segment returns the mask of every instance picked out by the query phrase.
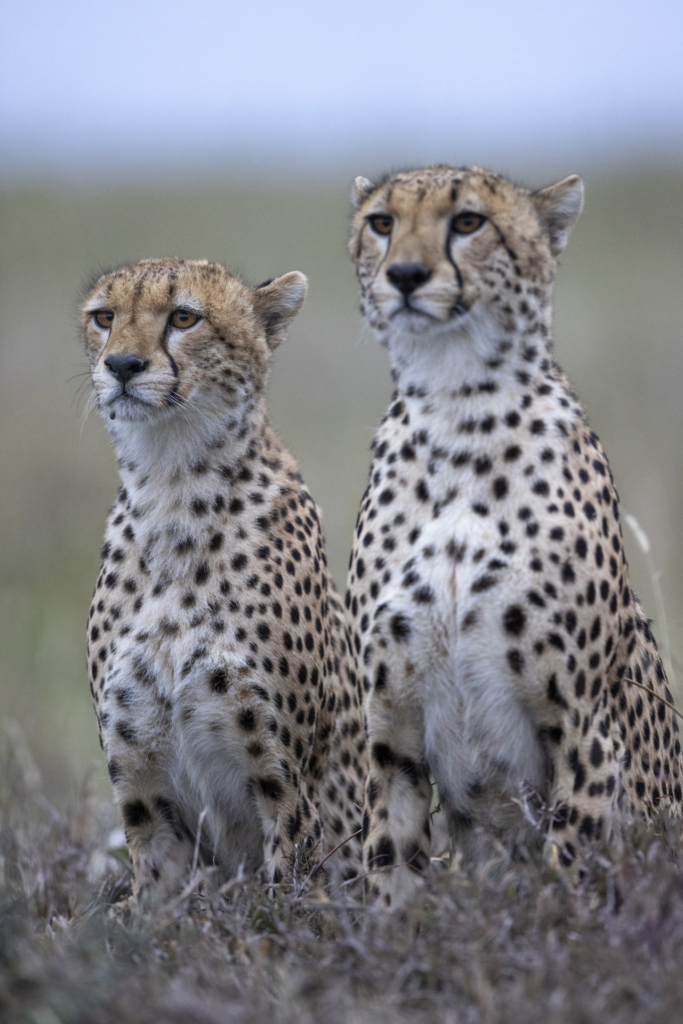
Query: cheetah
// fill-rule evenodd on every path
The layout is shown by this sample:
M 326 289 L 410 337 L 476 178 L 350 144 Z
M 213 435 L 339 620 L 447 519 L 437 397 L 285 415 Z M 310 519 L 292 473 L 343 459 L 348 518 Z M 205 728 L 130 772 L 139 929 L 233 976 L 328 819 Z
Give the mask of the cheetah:
M 83 336 L 92 374 L 94 399 L 108 426 L 118 458 L 121 486 L 110 514 L 88 626 L 88 665 L 101 742 L 134 865 L 133 901 L 162 899 L 179 890 L 197 853 L 219 880 L 264 866 L 269 885 L 291 878 L 292 865 L 321 856 L 359 828 L 366 758 L 360 692 L 347 657 L 344 611 L 329 584 L 320 515 L 292 459 L 269 425 L 264 395 L 272 353 L 303 303 L 308 281 L 296 271 L 252 289 L 214 262 L 169 258 L 143 261 L 98 278 L 81 308 Z M 361 839 L 345 845 L 337 858 L 343 878 L 359 872 Z
M 487 846 L 522 856 L 539 832 L 551 841 L 546 851 L 576 873 L 588 843 L 614 834 L 621 816 L 661 808 L 681 813 L 680 741 L 669 690 L 650 625 L 630 586 L 616 492 L 607 459 L 566 377 L 552 357 L 551 300 L 556 261 L 583 206 L 583 183 L 576 175 L 532 193 L 486 169 L 436 166 L 391 176 L 379 184 L 356 178 L 350 251 L 360 283 L 361 310 L 390 356 L 396 393 L 373 441 L 373 461 L 357 522 L 346 593 L 357 674 L 362 681 L 370 759 L 364 810 L 364 862 L 373 893 L 390 906 L 406 899 L 430 866 L 430 783 L 435 780 L 452 842 L 466 858 L 480 858 Z

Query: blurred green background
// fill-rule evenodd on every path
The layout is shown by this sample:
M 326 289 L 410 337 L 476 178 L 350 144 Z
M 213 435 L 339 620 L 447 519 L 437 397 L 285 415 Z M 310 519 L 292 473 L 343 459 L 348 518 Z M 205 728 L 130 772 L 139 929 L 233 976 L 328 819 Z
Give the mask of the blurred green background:
M 331 568 L 342 589 L 353 526 L 369 463 L 368 446 L 390 391 L 387 359 L 359 320 L 354 276 L 346 252 L 349 179 L 329 172 L 305 179 L 200 174 L 113 183 L 5 180 L 0 186 L 1 251 L 0 256 L 0 426 L 2 441 L 0 472 L 0 718 L 14 717 L 22 726 L 54 799 L 78 783 L 86 766 L 95 763 L 98 781 L 106 788 L 85 672 L 85 627 L 106 513 L 116 488 L 116 472 L 106 430 L 96 413 L 81 421 L 89 387 L 75 317 L 79 294 L 93 272 L 122 262 L 169 254 L 216 259 L 253 282 L 298 268 L 310 277 L 309 300 L 275 359 L 269 403 L 275 426 L 298 460 L 302 473 L 323 511 Z M 683 663 L 683 480 L 679 469 L 683 439 L 683 168 L 664 162 L 587 171 L 587 206 L 562 262 L 556 289 L 555 352 L 573 381 L 610 458 L 624 508 L 636 516 L 650 540 L 666 606 L 674 665 Z M 634 583 L 652 617 L 656 612 L 650 565 L 627 528 L 626 539 Z M 531 168 L 519 177 L 532 188 L 549 182 Z M 557 177 L 582 168 L 559 167 Z

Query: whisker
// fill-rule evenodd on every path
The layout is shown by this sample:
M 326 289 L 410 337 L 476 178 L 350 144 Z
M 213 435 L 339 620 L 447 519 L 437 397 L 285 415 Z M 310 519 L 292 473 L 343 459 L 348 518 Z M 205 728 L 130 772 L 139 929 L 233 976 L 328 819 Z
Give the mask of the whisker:
M 88 387 L 89 383 L 92 389 L 92 382 L 88 379 L 84 379 L 79 385 L 74 394 L 69 408 L 73 408 L 74 403 L 78 404 L 85 390 Z
M 97 392 L 93 389 L 88 397 L 85 407 L 81 422 L 81 426 L 79 434 L 79 442 L 82 438 L 82 435 L 86 420 L 89 414 L 98 403 Z

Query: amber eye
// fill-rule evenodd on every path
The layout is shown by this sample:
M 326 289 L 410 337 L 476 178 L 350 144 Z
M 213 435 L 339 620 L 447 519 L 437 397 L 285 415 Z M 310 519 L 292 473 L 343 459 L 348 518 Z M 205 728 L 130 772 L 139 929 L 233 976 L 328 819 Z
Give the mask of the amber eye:
M 485 222 L 486 218 L 482 215 L 471 212 L 463 212 L 454 217 L 452 224 L 452 230 L 457 233 L 462 234 L 469 234 L 475 231 Z
M 386 214 L 377 214 L 369 217 L 369 222 L 373 231 L 379 235 L 387 236 L 391 233 L 393 226 L 393 217 Z
M 110 329 L 112 325 L 114 317 L 114 313 L 110 311 L 98 311 L 92 314 L 97 325 L 105 329 Z
M 179 309 L 173 312 L 170 319 L 171 325 L 177 328 L 184 329 L 191 327 L 199 321 L 200 317 L 199 315 L 189 310 Z

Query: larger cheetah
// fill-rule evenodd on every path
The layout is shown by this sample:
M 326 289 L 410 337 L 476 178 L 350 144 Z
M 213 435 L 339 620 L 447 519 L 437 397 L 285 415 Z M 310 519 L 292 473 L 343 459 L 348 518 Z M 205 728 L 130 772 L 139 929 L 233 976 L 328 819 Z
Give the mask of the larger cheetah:
M 192 863 L 197 836 L 203 860 L 222 878 L 264 863 L 271 883 L 283 878 L 298 858 L 318 857 L 358 829 L 364 779 L 365 742 L 357 686 L 347 665 L 343 610 L 329 588 L 320 515 L 291 458 L 270 428 L 263 396 L 272 353 L 304 300 L 307 279 L 295 272 L 251 289 L 214 262 L 150 259 L 99 278 L 82 306 L 83 331 L 97 401 L 116 448 L 122 485 L 109 519 L 88 629 L 89 671 L 101 738 L 134 864 L 134 897 L 176 892 Z M 335 859 L 349 876 L 360 864 L 360 854 L 348 843 Z
M 575 862 L 585 841 L 610 834 L 621 811 L 681 810 L 680 741 L 662 663 L 647 619 L 631 590 L 619 521 L 618 500 L 605 454 L 563 372 L 551 357 L 551 297 L 557 259 L 583 206 L 583 184 L 577 176 L 531 194 L 488 170 L 440 165 L 390 177 L 379 185 L 357 178 L 350 250 L 360 281 L 362 311 L 390 355 L 396 392 L 376 436 L 370 479 L 359 513 L 348 581 L 347 605 L 352 615 L 354 653 L 364 688 L 370 760 L 364 823 L 365 864 L 386 904 L 404 899 L 430 861 L 430 773 L 436 781 L 453 841 L 473 857 L 485 836 L 502 837 L 513 850 L 531 839 L 525 818 L 543 819 L 564 863 Z

